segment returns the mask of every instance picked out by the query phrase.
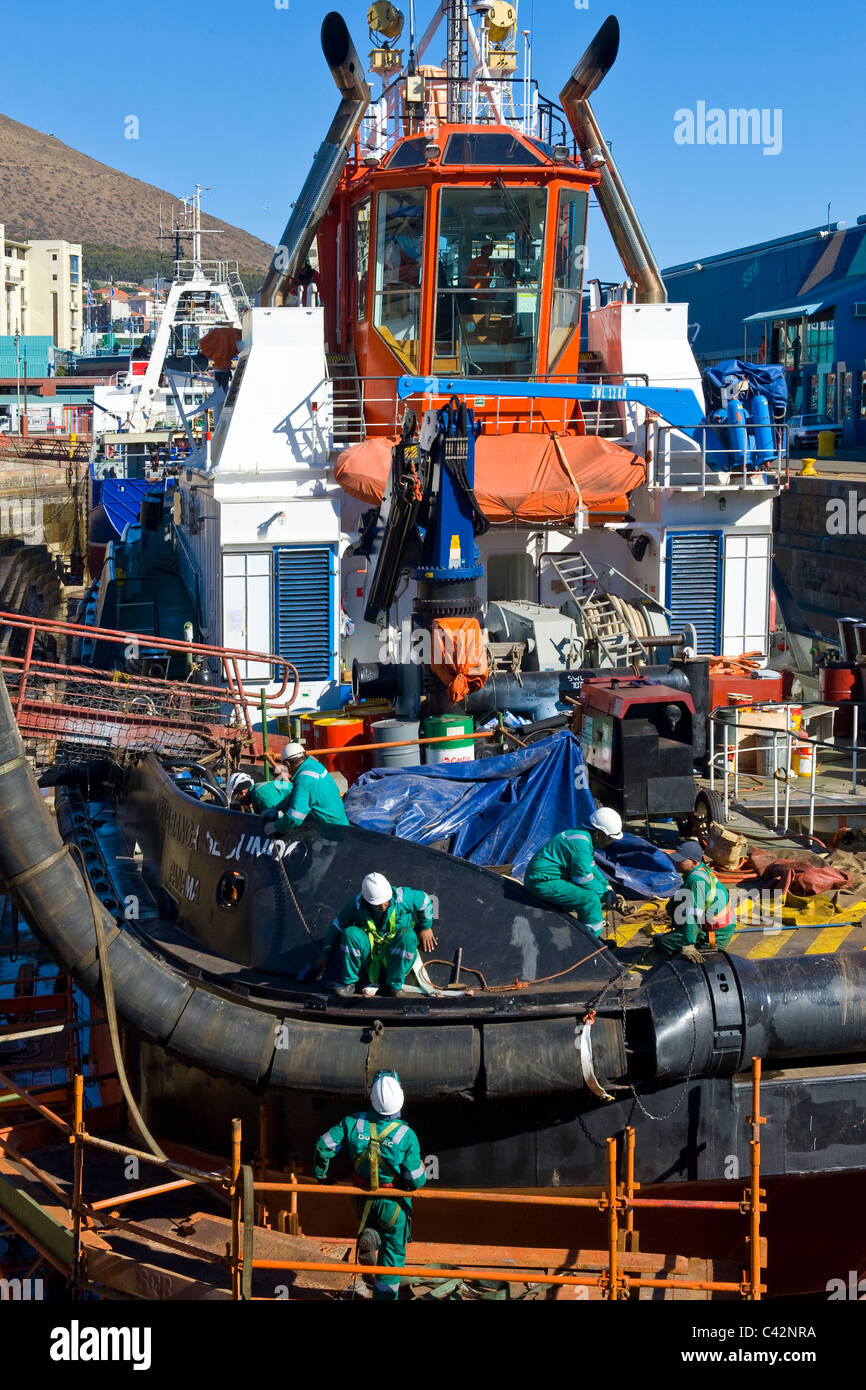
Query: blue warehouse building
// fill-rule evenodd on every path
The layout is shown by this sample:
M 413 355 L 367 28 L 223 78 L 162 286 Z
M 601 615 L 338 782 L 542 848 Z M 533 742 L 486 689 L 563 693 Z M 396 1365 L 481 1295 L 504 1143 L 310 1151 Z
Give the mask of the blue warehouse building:
M 839 222 L 672 267 L 662 272 L 671 301 L 689 303 L 690 339 L 701 367 L 729 358 L 780 363 L 786 368 L 791 413 L 819 413 L 842 422 L 844 445 L 866 445 L 866 215 L 849 229 Z

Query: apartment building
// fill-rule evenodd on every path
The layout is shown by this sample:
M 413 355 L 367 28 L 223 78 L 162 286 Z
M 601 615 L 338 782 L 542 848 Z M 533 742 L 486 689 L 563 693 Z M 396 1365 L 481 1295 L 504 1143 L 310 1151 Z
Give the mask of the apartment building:
M 82 244 L 58 240 L 31 240 L 27 245 L 27 259 L 29 267 L 30 323 L 29 331 L 34 334 L 50 334 L 57 348 L 76 352 L 81 350 L 83 327 L 82 296 Z
M 29 320 L 28 281 L 29 264 L 27 257 L 28 243 L 7 237 L 4 224 L 0 221 L 0 274 L 2 278 L 0 285 L 0 336 L 13 336 L 17 332 L 24 334 L 30 333 Z

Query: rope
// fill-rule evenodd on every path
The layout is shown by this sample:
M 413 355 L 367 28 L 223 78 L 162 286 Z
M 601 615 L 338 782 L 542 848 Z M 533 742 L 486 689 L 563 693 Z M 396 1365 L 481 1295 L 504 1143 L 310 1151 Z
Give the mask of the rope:
M 108 957 L 101 906 L 88 877 L 82 851 L 77 844 L 66 843 L 62 849 L 79 861 L 91 911 L 99 957 L 102 991 L 110 1040 L 119 1082 L 130 1114 L 136 1127 L 150 1150 L 158 1158 L 168 1161 L 168 1156 L 159 1145 L 144 1121 L 131 1090 L 123 1063 L 112 978 Z

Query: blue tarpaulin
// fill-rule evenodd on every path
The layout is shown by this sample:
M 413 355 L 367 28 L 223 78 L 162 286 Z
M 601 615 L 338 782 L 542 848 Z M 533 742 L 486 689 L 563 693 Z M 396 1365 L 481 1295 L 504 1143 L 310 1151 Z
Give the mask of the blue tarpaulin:
M 425 845 L 449 837 L 453 854 L 480 865 L 512 864 L 515 877 L 522 877 L 530 858 L 554 835 L 569 827 L 586 826 L 596 803 L 588 789 L 580 744 L 570 733 L 562 732 L 510 754 L 470 762 L 413 768 L 381 768 L 365 773 L 346 795 L 345 808 L 351 823 Z M 637 836 L 627 835 L 606 850 L 600 867 L 624 887 L 643 896 L 668 895 L 681 883 L 665 856 Z
M 705 373 L 706 380 L 717 396 L 716 404 L 720 399 L 720 389 L 726 377 L 733 376 L 746 379 L 749 385 L 749 394 L 758 393 L 766 396 L 773 420 L 783 420 L 787 410 L 788 390 L 784 369 L 780 365 L 748 363 L 738 359 L 728 359 L 708 368 Z

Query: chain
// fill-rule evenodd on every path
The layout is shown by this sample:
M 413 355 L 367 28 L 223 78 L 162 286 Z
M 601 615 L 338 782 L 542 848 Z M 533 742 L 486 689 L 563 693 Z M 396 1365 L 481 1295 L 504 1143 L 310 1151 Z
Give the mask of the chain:
M 283 872 L 288 891 L 303 927 L 307 934 L 312 938 L 313 934 L 307 922 L 292 884 L 282 856 L 279 861 L 281 868 Z
M 685 995 L 691 1011 L 692 1033 L 692 1047 L 686 1075 L 680 1095 L 673 1107 L 663 1115 L 656 1115 L 646 1109 L 638 1095 L 630 1076 L 626 1073 L 628 1085 L 636 1105 L 650 1121 L 665 1121 L 671 1118 L 680 1107 L 688 1091 L 692 1077 L 698 1038 L 696 1022 L 696 1009 L 685 982 L 673 962 L 668 963 L 676 976 Z M 620 998 L 621 1016 L 621 1024 L 623 1031 L 623 1039 L 625 1044 L 626 1013 L 625 1006 L 625 993 L 621 992 Z

